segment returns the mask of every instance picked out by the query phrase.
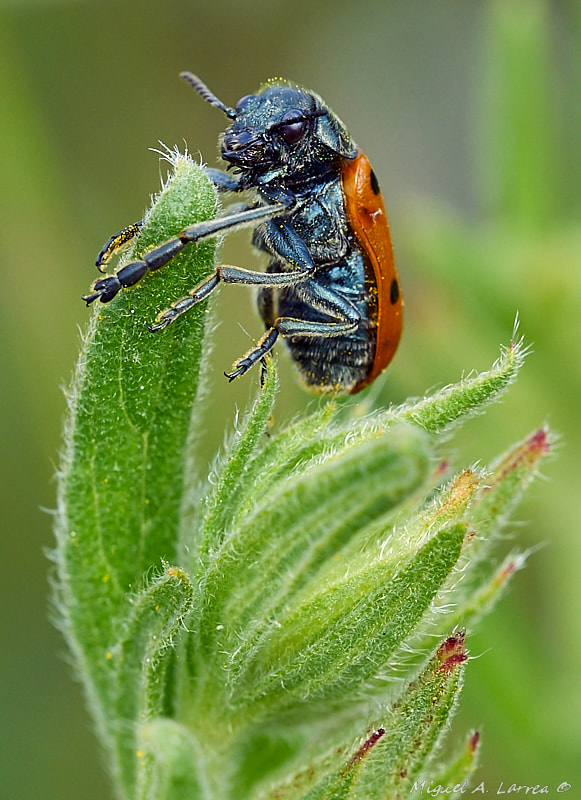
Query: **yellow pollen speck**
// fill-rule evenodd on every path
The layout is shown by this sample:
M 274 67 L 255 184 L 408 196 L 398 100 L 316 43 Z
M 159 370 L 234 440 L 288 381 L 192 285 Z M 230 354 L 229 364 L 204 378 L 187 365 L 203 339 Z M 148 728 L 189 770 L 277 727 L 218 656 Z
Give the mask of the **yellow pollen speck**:
M 143 758 L 144 754 L 143 751 L 139 750 L 136 751 L 136 756 L 139 758 Z
M 103 576 L 102 581 L 103 583 L 107 583 L 110 579 L 110 575 L 108 574 L 107 574 Z
M 106 653 L 106 658 L 107 660 L 111 660 L 113 657 L 113 655 L 110 650 L 109 652 Z

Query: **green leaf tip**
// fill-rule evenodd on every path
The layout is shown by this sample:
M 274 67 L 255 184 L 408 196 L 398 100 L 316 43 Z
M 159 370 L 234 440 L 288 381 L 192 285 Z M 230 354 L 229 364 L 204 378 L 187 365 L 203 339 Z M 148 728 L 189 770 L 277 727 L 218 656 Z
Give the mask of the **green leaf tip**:
M 410 421 L 432 434 L 442 434 L 448 431 L 462 419 L 482 412 L 486 406 L 498 399 L 515 379 L 528 352 L 523 339 L 514 337 L 508 347 L 502 347 L 500 356 L 490 370 L 462 380 L 414 403 L 409 403 L 393 411 L 393 419 L 403 418 Z
M 276 363 L 273 357 L 269 356 L 264 359 L 262 376 L 261 389 L 250 411 L 243 420 L 241 425 L 228 445 L 228 458 L 222 462 L 214 481 L 214 488 L 207 493 L 204 503 L 203 518 L 195 549 L 195 557 L 203 560 L 211 549 L 218 546 L 248 492 L 249 486 L 253 484 L 258 476 L 257 471 L 250 468 L 253 458 L 262 451 L 272 415 L 279 384 Z
M 553 451 L 555 439 L 547 428 L 540 428 L 512 447 L 492 464 L 488 473 L 476 495 L 471 514 L 471 519 L 478 536 L 478 544 L 471 554 L 474 559 L 477 555 L 481 559 L 486 555 L 490 546 L 506 524 L 512 511 L 532 481 L 538 476 L 540 466 Z
M 380 727 L 368 736 L 350 759 L 345 766 L 341 767 L 333 774 L 325 778 L 305 795 L 305 800 L 347 800 L 354 796 L 354 788 L 365 760 L 373 748 L 385 734 L 385 729 Z
M 488 532 L 502 524 L 531 481 L 537 476 L 540 463 L 553 451 L 555 439 L 547 428 L 543 427 L 535 431 L 513 447 L 493 464 L 491 473 L 479 496 L 477 520 L 480 527 Z

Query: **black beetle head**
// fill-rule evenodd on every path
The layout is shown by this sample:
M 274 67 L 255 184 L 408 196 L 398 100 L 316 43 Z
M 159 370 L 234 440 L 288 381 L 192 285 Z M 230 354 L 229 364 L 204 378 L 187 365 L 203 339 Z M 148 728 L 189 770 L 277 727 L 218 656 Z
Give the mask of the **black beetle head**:
M 220 101 L 194 76 L 186 72 L 185 76 L 206 100 L 226 113 L 234 122 L 224 133 L 221 148 L 222 157 L 240 172 L 242 181 L 265 183 L 274 179 L 300 180 L 310 174 L 313 168 L 321 169 L 338 158 L 354 158 L 357 149 L 344 125 L 316 94 L 286 82 L 273 81 L 264 86 L 257 94 L 247 95 L 240 99 L 234 109 L 229 108 Z

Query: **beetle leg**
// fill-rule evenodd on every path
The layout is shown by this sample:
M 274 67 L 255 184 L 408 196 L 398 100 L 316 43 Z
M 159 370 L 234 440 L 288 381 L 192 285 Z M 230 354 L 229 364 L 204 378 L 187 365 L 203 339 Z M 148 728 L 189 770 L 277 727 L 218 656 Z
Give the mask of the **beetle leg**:
M 330 322 L 312 322 L 308 320 L 303 320 L 310 325 L 314 336 L 339 336 L 356 328 L 361 319 L 361 315 L 355 306 L 348 299 L 310 277 L 306 277 L 304 281 L 295 287 L 295 291 L 308 305 L 330 317 Z M 320 328 L 319 333 L 315 329 L 316 325 Z M 348 327 L 342 327 L 344 323 Z
M 92 293 L 82 298 L 88 305 L 98 299 L 105 303 L 111 301 L 121 289 L 135 284 L 146 274 L 164 266 L 190 242 L 196 242 L 215 236 L 224 231 L 233 230 L 287 213 L 290 209 L 280 204 L 275 205 L 246 208 L 233 214 L 194 224 L 183 229 L 177 237 L 145 253 L 142 258 L 123 267 L 114 275 L 99 280 L 94 283 Z
M 104 267 L 114 253 L 120 249 L 138 234 L 143 225 L 143 220 L 138 222 L 128 225 L 110 238 L 99 253 L 96 259 L 96 265 L 100 272 L 105 272 Z
M 296 268 L 311 271 L 315 269 L 315 265 L 305 242 L 286 219 L 271 219 L 261 226 L 256 237 L 259 241 L 254 243 L 260 245 L 261 249 L 265 249 L 279 259 Z
M 247 372 L 257 361 L 261 361 L 272 349 L 278 337 L 279 333 L 275 327 L 270 327 L 261 338 L 255 348 L 250 351 L 242 358 L 236 361 L 234 365 L 231 373 L 224 373 L 231 383 L 236 378 Z
M 297 283 L 297 292 L 315 308 L 333 318 L 328 322 L 323 322 L 287 317 L 279 317 L 260 339 L 256 347 L 249 351 L 246 355 L 235 362 L 231 373 L 224 373 L 231 381 L 245 373 L 272 349 L 278 337 L 303 336 L 322 338 L 341 336 L 356 329 L 360 321 L 361 317 L 356 307 L 333 291 L 324 287 L 305 275 L 302 282 Z
M 219 282 L 283 288 L 298 283 L 306 278 L 305 272 L 301 271 L 274 273 L 255 272 L 241 268 L 222 265 L 217 268 L 216 272 L 196 287 L 186 296 L 180 299 L 169 308 L 159 314 L 154 324 L 148 326 L 150 331 L 155 332 L 164 328 L 198 303 L 205 299 L 215 289 Z
M 237 229 L 249 225 L 256 224 L 269 219 L 289 213 L 291 207 L 278 203 L 274 205 L 248 207 L 231 214 L 191 225 L 180 232 L 178 238 L 185 242 L 197 242 L 203 239 L 215 236 L 223 231 Z
M 99 253 L 96 259 L 96 265 L 100 272 L 105 272 L 104 268 L 114 253 L 121 248 L 139 233 L 143 225 L 143 220 L 129 225 L 110 237 Z M 223 171 L 215 168 L 207 168 L 206 172 L 209 178 L 215 187 L 219 192 L 240 192 L 241 188 L 237 180 Z
M 206 168 L 205 172 L 215 187 L 220 192 L 237 192 L 242 191 L 238 181 L 230 175 L 224 171 L 216 168 Z
M 256 347 L 249 351 L 246 355 L 235 362 L 231 373 L 224 373 L 230 382 L 236 378 L 246 373 L 254 364 L 265 356 L 271 351 L 279 336 L 300 336 L 327 337 L 340 336 L 352 331 L 357 327 L 358 321 L 336 321 L 327 323 L 296 319 L 288 317 L 281 317 L 276 320 L 273 326 L 266 331 L 259 341 Z

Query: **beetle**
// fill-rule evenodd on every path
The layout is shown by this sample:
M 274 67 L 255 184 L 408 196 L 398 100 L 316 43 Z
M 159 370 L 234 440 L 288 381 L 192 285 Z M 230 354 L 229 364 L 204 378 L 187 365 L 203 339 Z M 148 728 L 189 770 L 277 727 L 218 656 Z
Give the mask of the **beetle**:
M 314 392 L 356 393 L 372 382 L 387 367 L 396 352 L 402 329 L 403 307 L 388 222 L 378 181 L 365 154 L 355 144 L 344 124 L 317 94 L 284 80 L 271 80 L 256 93 L 242 97 L 233 109 L 223 104 L 198 77 L 187 71 L 181 75 L 209 103 L 223 112 L 232 122 L 223 135 L 220 152 L 228 167 L 225 171 L 209 168 L 206 172 L 219 192 L 237 193 L 251 191 L 252 201 L 221 217 L 186 227 L 178 236 L 145 253 L 142 258 L 95 282 L 91 293 L 83 297 L 87 305 L 98 299 L 106 304 L 122 289 L 134 285 L 147 274 L 165 265 L 188 244 L 248 225 L 254 226 L 253 245 L 270 257 L 265 273 L 225 265 L 160 314 L 149 330 L 160 331 L 209 295 L 220 282 L 258 286 L 258 308 L 267 330 L 254 347 L 236 362 L 227 377 L 232 381 L 271 351 L 279 336 L 283 338 L 305 386 Z M 141 221 L 113 235 L 96 258 L 101 270 L 115 251 L 140 232 Z

